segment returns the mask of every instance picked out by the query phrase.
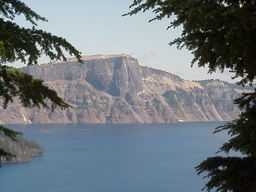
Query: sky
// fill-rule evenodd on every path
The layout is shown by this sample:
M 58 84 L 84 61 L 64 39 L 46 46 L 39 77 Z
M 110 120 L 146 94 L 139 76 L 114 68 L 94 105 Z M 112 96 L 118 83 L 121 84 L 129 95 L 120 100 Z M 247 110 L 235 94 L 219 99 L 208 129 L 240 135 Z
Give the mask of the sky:
M 100 0 L 96 1 L 88 0 L 45 0 L 41 1 L 37 0 L 23 0 L 29 7 L 48 20 L 48 22 L 39 22 L 38 27 L 51 33 L 65 38 L 79 50 L 83 55 L 106 54 L 128 54 L 137 59 L 140 65 L 163 70 L 177 75 L 185 79 L 191 80 L 212 79 L 219 79 L 227 81 L 231 81 L 231 74 L 226 72 L 222 75 L 219 71 L 215 74 L 208 74 L 207 68 L 198 68 L 195 64 L 191 69 L 191 62 L 193 55 L 185 49 L 179 50 L 174 46 L 170 46 L 167 44 L 181 34 L 182 28 L 171 29 L 167 30 L 170 20 L 166 19 L 149 23 L 148 21 L 154 17 L 153 12 L 140 13 L 133 16 L 121 16 L 129 11 L 129 6 L 133 0 Z M 28 26 L 25 22 L 23 18 L 18 18 L 16 21 L 19 25 Z M 50 61 L 43 56 L 38 63 L 47 63 Z M 16 63 L 17 68 L 22 64 Z

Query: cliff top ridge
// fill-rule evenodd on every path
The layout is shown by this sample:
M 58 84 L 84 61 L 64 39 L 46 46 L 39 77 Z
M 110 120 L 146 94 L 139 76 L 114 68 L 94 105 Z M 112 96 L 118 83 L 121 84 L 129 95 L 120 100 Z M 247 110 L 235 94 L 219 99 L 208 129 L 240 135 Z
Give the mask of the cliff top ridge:
M 81 60 L 84 61 L 92 60 L 105 59 L 113 58 L 122 57 L 127 57 L 131 58 L 131 56 L 127 54 L 97 54 L 95 55 L 86 55 L 81 57 Z M 65 63 L 70 62 L 75 62 L 79 61 L 75 58 L 70 58 L 65 61 L 60 61 L 52 63 L 53 64 Z

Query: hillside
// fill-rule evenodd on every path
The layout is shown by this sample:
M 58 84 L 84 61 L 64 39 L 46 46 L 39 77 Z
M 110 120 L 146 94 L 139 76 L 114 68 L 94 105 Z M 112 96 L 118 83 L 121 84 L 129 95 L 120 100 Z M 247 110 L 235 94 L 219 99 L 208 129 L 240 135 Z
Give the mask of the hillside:
M 13 157 L 5 158 L 7 157 L 0 157 L 0 164 L 1 166 L 1 162 L 26 162 L 31 161 L 33 157 L 37 157 L 45 155 L 44 154 L 44 150 L 39 144 L 34 141 L 32 141 L 28 140 L 21 136 L 17 136 L 14 140 L 9 137 L 1 135 L 0 136 L 0 148 L 1 148 L 15 156 Z
M 20 106 L 17 101 L 13 103 L 5 110 L 1 110 L 0 119 L 0 124 L 11 123 L 113 123 L 160 123 L 198 121 L 227 121 L 235 118 L 239 113 L 239 109 L 232 104 L 232 100 L 240 95 L 243 89 L 235 85 L 218 80 L 192 81 L 184 80 L 173 74 L 147 67 L 139 66 L 138 61 L 128 55 L 102 55 L 86 56 L 82 58 L 85 63 L 78 63 L 75 59 L 71 59 L 65 62 L 61 62 L 45 64 L 38 66 L 31 66 L 22 68 L 21 70 L 34 76 L 34 77 L 44 79 L 46 84 L 55 89 L 63 99 L 74 107 L 64 111 L 58 110 L 53 113 L 44 109 L 26 109 Z

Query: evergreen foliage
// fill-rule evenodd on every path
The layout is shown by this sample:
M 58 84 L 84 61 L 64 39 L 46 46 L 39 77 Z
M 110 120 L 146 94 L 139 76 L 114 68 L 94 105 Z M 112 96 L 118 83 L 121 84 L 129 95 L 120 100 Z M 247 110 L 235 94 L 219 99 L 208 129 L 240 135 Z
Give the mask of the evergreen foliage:
M 19 0 L 0 0 L 0 99 L 3 100 L 3 106 L 4 108 L 17 97 L 22 105 L 25 107 L 45 107 L 54 110 L 57 106 L 63 109 L 70 106 L 60 98 L 55 91 L 47 87 L 42 80 L 33 78 L 33 77 L 7 65 L 16 61 L 29 65 L 37 64 L 39 58 L 42 54 L 48 57 L 53 61 L 58 60 L 66 60 L 65 52 L 66 53 L 74 56 L 80 61 L 81 56 L 79 51 L 63 38 L 37 28 L 37 22 L 39 21 L 46 22 L 47 20 L 43 17 L 39 15 L 31 9 L 25 4 Z M 0 125 L 0 134 L 15 140 L 16 137 L 19 133 L 6 128 Z M 15 18 L 18 16 L 24 16 L 26 21 L 30 23 L 32 27 L 24 28 L 15 23 Z M 0 147 L 0 156 L 12 156 L 11 153 L 6 151 Z
M 160 20 L 166 17 L 172 19 L 168 28 L 183 26 L 183 30 L 181 36 L 172 41 L 170 45 L 176 44 L 179 49 L 185 47 L 195 55 L 191 65 L 197 63 L 199 67 L 208 67 L 210 73 L 214 72 L 218 69 L 223 70 L 228 69 L 236 75 L 232 78 L 239 78 L 238 84 L 244 85 L 249 85 L 255 89 L 256 65 L 256 1 L 254 0 L 134 0 L 130 7 L 132 10 L 124 15 L 132 15 L 149 10 L 151 10 L 157 15 L 151 21 L 156 20 Z M 242 94 L 241 98 L 235 100 L 234 103 L 239 105 L 242 111 L 238 119 L 231 122 L 223 126 L 216 128 L 215 133 L 226 129 L 231 137 L 221 148 L 219 152 L 224 152 L 228 154 L 231 151 L 238 151 L 243 155 L 239 157 L 229 156 L 218 156 L 209 158 L 196 167 L 198 174 L 206 173 L 206 176 L 209 180 L 204 188 L 208 191 L 229 192 L 256 192 L 256 88 L 254 91 Z

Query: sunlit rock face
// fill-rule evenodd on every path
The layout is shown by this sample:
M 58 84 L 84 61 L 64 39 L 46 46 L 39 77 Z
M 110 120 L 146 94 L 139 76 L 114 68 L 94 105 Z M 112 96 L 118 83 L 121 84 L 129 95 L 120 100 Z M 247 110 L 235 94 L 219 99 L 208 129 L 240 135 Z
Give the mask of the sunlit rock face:
M 235 118 L 239 113 L 239 109 L 232 104 L 232 100 L 240 95 L 244 91 L 249 91 L 235 85 L 217 80 L 191 81 L 184 80 L 177 76 L 163 71 L 141 66 L 140 67 L 137 60 L 128 55 L 120 54 L 122 55 L 95 55 L 82 57 L 83 63 L 79 63 L 74 59 L 70 59 L 64 62 L 52 63 L 22 68 L 21 70 L 38 78 L 44 79 L 46 84 L 57 91 L 60 96 L 73 107 L 63 111 L 58 109 L 53 113 L 45 109 L 26 109 L 20 106 L 17 100 L 6 109 L 0 111 L 0 123 L 78 123 L 161 123 L 195 121 L 227 121 Z

